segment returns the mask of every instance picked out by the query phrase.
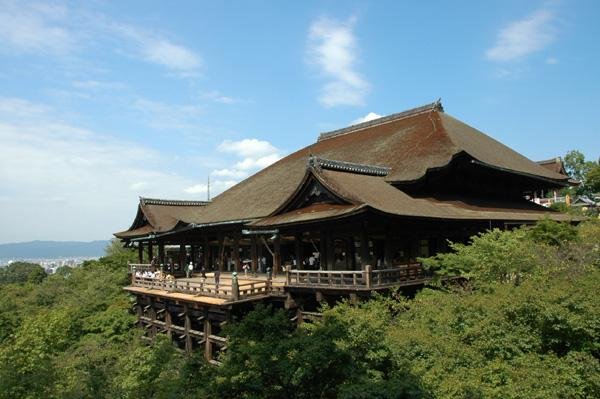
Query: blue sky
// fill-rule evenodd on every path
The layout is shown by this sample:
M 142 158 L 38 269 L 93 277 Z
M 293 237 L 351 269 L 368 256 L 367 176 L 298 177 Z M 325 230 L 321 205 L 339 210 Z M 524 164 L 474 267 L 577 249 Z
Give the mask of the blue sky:
M 342 127 L 367 116 L 386 115 L 442 98 L 446 112 L 485 132 L 532 159 L 547 159 L 577 148 L 593 159 L 599 156 L 600 133 L 597 122 L 600 60 L 600 3 L 593 1 L 556 1 L 308 2 L 154 2 L 144 1 L 32 2 L 0 0 L 0 215 L 0 243 L 38 239 L 75 240 L 107 239 L 113 232 L 127 228 L 134 216 L 138 196 L 205 200 L 207 175 L 211 175 L 211 190 L 214 195 L 288 153 L 314 141 L 320 132 Z

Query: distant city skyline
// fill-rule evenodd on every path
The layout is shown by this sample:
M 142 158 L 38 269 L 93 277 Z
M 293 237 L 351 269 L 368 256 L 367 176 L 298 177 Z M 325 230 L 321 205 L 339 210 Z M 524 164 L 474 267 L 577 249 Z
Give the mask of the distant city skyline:
M 15 1 L 0 1 L 0 203 L 0 243 L 40 240 L 109 240 L 113 232 L 126 229 L 135 215 L 137 197 L 206 200 L 208 175 L 213 197 L 251 174 L 315 140 L 319 133 L 429 103 L 441 97 L 446 111 L 533 160 L 549 159 L 579 148 L 590 160 L 599 158 L 600 138 L 596 120 L 600 80 L 595 71 L 600 69 L 599 27 L 600 3 L 593 1 L 515 1 L 406 3 L 389 1 L 208 3 L 204 2 L 151 3 L 139 1 L 117 2 Z

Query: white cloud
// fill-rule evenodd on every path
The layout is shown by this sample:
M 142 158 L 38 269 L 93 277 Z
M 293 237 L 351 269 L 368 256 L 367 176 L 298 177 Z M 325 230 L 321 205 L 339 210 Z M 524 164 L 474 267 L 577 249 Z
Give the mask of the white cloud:
M 361 123 L 366 122 L 377 119 L 382 117 L 383 116 L 373 112 L 369 112 L 368 114 L 351 122 L 352 125 Z
M 202 112 L 202 107 L 195 105 L 174 105 L 142 98 L 137 98 L 133 103 L 133 108 L 142 113 L 145 123 L 149 126 L 156 129 L 193 129 L 199 116 Z
M 310 26 L 309 33 L 308 55 L 310 63 L 317 65 L 321 73 L 330 80 L 322 88 L 318 101 L 326 107 L 341 105 L 362 105 L 369 88 L 369 84 L 355 69 L 357 54 L 356 40 L 353 31 L 355 18 L 342 22 L 327 18 L 319 18 Z
M 56 54 L 66 54 L 75 47 L 75 39 L 72 33 L 63 25 L 68 13 L 66 8 L 58 5 L 15 2 L 6 1 L 0 4 L 0 40 L 5 51 L 9 48 L 21 52 L 34 52 Z
M 57 116 L 57 111 L 44 105 L 32 103 L 21 99 L 0 97 L 0 141 L 2 145 L 2 155 L 0 159 L 0 185 L 2 193 L 0 215 L 4 229 L 0 230 L 0 242 L 39 239 L 73 239 L 90 240 L 110 237 L 111 233 L 128 227 L 135 214 L 135 205 L 139 194 L 158 197 L 198 199 L 197 195 L 187 193 L 184 189 L 194 185 L 194 180 L 178 174 L 168 172 L 169 157 L 133 142 L 126 141 L 66 123 Z
M 218 194 L 233 186 L 239 181 L 236 180 L 211 180 L 210 184 L 211 198 Z M 207 189 L 208 185 L 203 183 L 199 183 L 188 187 L 183 190 L 189 194 L 193 194 L 197 196 L 202 194 L 207 196 Z
M 217 90 L 213 90 L 202 94 L 202 97 L 215 102 L 225 104 L 233 104 L 239 102 L 239 100 L 229 96 L 224 95 L 218 91 Z
M 251 138 L 253 139 L 245 139 L 238 141 L 224 140 L 217 148 L 220 152 L 233 153 L 239 156 L 254 158 L 278 153 L 278 149 L 267 141 Z
M 556 34 L 556 29 L 555 25 L 556 19 L 552 11 L 545 9 L 541 9 L 524 19 L 512 23 L 499 31 L 495 46 L 486 51 L 486 56 L 488 60 L 503 62 L 517 60 L 522 58 L 532 53 L 542 50 L 554 41 Z
M 191 50 L 183 46 L 176 44 L 169 40 L 149 32 L 141 28 L 130 25 L 112 22 L 106 25 L 109 30 L 122 37 L 130 40 L 136 44 L 138 54 L 146 60 L 166 67 L 179 72 L 190 74 L 194 74 L 202 64 L 201 57 Z
M 236 158 L 240 159 L 233 164 L 233 167 L 214 170 L 210 175 L 235 179 L 230 181 L 236 181 L 244 178 L 256 171 L 272 164 L 283 157 L 280 150 L 267 141 L 252 138 L 237 141 L 225 140 L 218 145 L 217 150 L 222 153 L 233 154 Z
M 554 65 L 559 63 L 559 61 L 558 59 L 553 57 L 550 57 L 545 60 L 545 61 L 547 64 Z
M 148 62 L 163 66 L 181 76 L 196 76 L 202 64 L 201 57 L 193 50 L 150 30 L 116 21 L 101 13 L 88 12 L 85 8 L 71 5 L 42 3 L 29 3 L 17 1 L 3 1 L 0 5 L 0 50 L 42 54 L 69 55 L 89 49 L 99 41 L 110 41 L 113 48 L 128 47 L 120 53 L 134 56 Z

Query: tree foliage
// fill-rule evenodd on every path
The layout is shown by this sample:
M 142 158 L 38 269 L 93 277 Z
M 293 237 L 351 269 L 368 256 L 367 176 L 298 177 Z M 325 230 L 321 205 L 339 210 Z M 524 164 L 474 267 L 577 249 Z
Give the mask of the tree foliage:
M 201 352 L 189 357 L 182 354 L 162 335 L 150 343 L 143 341 L 130 311 L 131 300 L 121 287 L 127 283 L 126 262 L 136 255 L 120 246 L 111 247 L 110 255 L 35 283 L 26 280 L 4 285 L 0 302 L 0 398 L 178 398 L 182 397 L 297 398 L 577 398 L 600 397 L 600 297 L 596 294 L 600 281 L 600 221 L 589 221 L 576 227 L 543 220 L 534 227 L 506 231 L 494 230 L 473 237 L 470 245 L 452 244 L 453 252 L 424 260 L 441 278 L 463 273 L 471 284 L 457 285 L 447 283 L 426 288 L 410 300 L 395 292 L 357 304 L 346 302 L 322 309 L 323 319 L 295 328 L 287 312 L 261 305 L 241 320 L 225 327 L 229 340 L 220 368 L 203 362 Z

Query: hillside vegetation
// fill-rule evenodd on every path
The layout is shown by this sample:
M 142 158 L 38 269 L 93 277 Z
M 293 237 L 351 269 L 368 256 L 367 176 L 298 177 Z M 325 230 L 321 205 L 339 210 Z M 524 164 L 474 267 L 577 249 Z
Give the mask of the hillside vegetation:
M 272 398 L 600 398 L 600 224 L 588 221 L 576 228 L 544 220 L 534 227 L 507 231 L 495 230 L 473 237 L 471 245 L 453 244 L 453 252 L 423 260 L 426 266 L 434 270 L 440 281 L 408 300 L 395 292 L 354 306 L 347 302 L 323 310 L 324 316 L 320 322 L 293 328 L 285 312 L 261 306 L 227 331 L 230 341 L 221 367 L 205 365 L 199 354 L 187 358 L 162 336 L 149 346 L 141 338 L 130 310 L 133 300 L 120 288 L 127 283 L 126 262 L 135 256 L 113 244 L 105 257 L 76 269 L 65 268 L 45 279 L 26 276 L 15 282 L 4 280 L 0 302 L 0 398 L 179 398 L 183 397 Z M 450 284 L 441 278 L 460 274 L 467 278 Z

